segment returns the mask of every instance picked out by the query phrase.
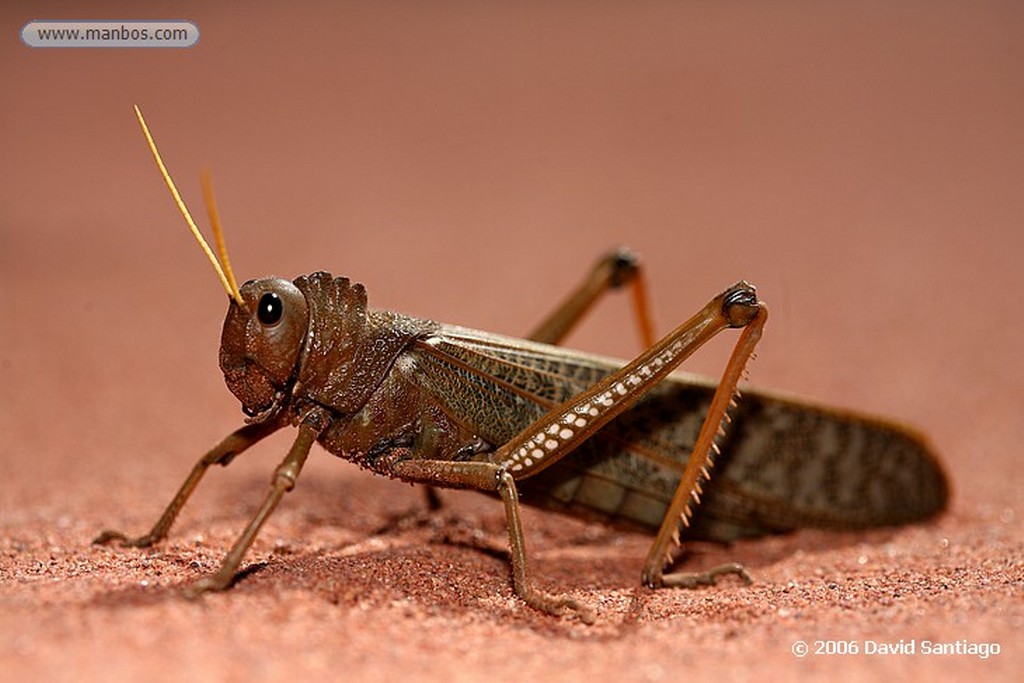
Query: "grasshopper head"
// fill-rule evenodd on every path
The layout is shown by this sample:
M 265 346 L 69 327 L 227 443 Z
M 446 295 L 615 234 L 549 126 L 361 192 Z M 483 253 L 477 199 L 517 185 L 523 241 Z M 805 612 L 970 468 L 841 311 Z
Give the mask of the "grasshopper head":
M 220 257 L 219 261 L 200 232 L 166 168 L 141 111 L 136 105 L 135 113 L 158 168 L 177 206 L 193 235 L 206 255 L 230 299 L 229 310 L 224 324 L 220 354 L 220 363 L 228 388 L 243 403 L 243 410 L 257 421 L 271 417 L 298 376 L 297 367 L 308 327 L 309 312 L 305 297 L 295 285 L 281 278 L 267 278 L 248 282 L 239 289 L 231 268 L 208 173 L 203 173 L 202 184 L 207 209 Z
M 309 325 L 309 312 L 305 296 L 291 281 L 274 277 L 247 282 L 239 289 L 244 305 L 238 305 L 234 300 L 230 302 L 222 333 L 219 361 L 228 388 L 242 403 L 244 412 L 252 417 L 266 414 L 278 405 L 298 376 L 298 363 Z

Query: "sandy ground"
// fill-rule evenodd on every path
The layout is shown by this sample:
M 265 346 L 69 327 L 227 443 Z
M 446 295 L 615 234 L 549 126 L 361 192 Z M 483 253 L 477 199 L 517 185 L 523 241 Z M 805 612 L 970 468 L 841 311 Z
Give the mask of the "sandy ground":
M 1024 666 L 1024 545 L 1021 470 L 1024 325 L 1020 320 L 1024 158 L 1024 11 L 1015 3 L 666 3 L 517 4 L 315 3 L 286 12 L 264 2 L 208 8 L 155 3 L 3 4 L 0 49 L 0 331 L 0 672 L 10 681 L 475 680 L 863 679 L 1014 680 Z M 949 513 L 924 525 L 851 534 L 802 533 L 727 546 L 691 545 L 687 568 L 738 559 L 757 581 L 689 592 L 653 592 L 637 586 L 648 538 L 530 510 L 524 519 L 538 581 L 549 590 L 571 590 L 597 606 L 595 626 L 535 614 L 512 595 L 500 505 L 472 493 L 448 493 L 443 512 L 423 518 L 420 492 L 315 451 L 301 481 L 266 527 L 233 590 L 190 603 L 180 589 L 216 566 L 258 502 L 289 437 L 281 434 L 205 482 L 165 543 L 145 551 L 90 546 L 92 536 L 108 525 L 140 534 L 152 524 L 198 455 L 242 421 L 215 365 L 224 296 L 171 206 L 131 117 L 131 103 L 142 104 L 188 202 L 199 207 L 197 172 L 212 167 L 236 267 L 243 277 L 331 270 L 366 283 L 373 305 L 509 334 L 526 331 L 605 248 L 627 242 L 646 257 L 662 330 L 741 277 L 756 282 L 774 314 L 751 374 L 755 383 L 907 422 L 927 434 L 946 464 L 955 491 Z M 16 36 L 26 21 L 47 18 L 187 18 L 201 27 L 201 42 L 190 50 L 46 50 L 25 48 Z M 611 299 L 570 341 L 581 348 L 624 357 L 637 351 L 624 300 Z M 717 372 L 727 347 L 716 345 L 689 367 Z M 928 654 L 926 642 L 972 646 L 972 654 Z M 901 642 L 904 653 L 871 655 L 872 643 Z

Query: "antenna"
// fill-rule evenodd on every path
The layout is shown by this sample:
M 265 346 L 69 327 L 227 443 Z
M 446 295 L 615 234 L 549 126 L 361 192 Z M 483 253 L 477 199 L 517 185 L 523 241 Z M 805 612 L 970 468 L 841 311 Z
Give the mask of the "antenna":
M 226 292 L 239 306 L 244 307 L 245 304 L 230 268 L 218 217 L 212 199 L 212 187 L 207 198 L 207 205 L 217 242 L 225 267 L 222 268 L 197 226 L 180 195 L 163 161 L 139 107 L 135 105 L 134 110 L 160 172 L 171 193 L 176 205 L 216 272 Z M 207 178 L 204 182 L 204 194 L 209 183 Z

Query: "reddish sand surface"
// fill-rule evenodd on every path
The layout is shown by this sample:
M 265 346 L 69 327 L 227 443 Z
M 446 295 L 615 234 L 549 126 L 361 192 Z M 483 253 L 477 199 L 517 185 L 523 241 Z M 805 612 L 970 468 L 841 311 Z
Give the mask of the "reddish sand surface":
M 940 679 L 1019 680 L 1024 667 L 1023 326 L 1020 302 L 1024 286 L 1024 8 L 1013 2 L 868 3 L 298 3 L 286 11 L 271 3 L 5 3 L 0 11 L 0 311 L 0 677 L 7 681 L 548 680 Z M 242 421 L 215 363 L 225 296 L 171 205 L 132 117 L 131 104 L 141 104 L 188 202 L 200 209 L 197 173 L 211 166 L 236 269 L 243 278 L 327 269 L 365 283 L 373 306 L 509 334 L 527 331 L 606 248 L 625 242 L 645 256 L 662 331 L 741 277 L 754 282 L 774 313 L 750 375 L 753 383 L 909 423 L 926 434 L 947 467 L 954 493 L 947 513 L 925 524 L 859 533 L 804 532 L 724 546 L 690 545 L 686 569 L 740 560 L 756 580 L 693 591 L 652 591 L 638 586 L 647 537 L 528 509 L 524 522 L 537 581 L 548 590 L 569 590 L 597 607 L 597 625 L 537 614 L 512 594 L 501 505 L 475 493 L 449 492 L 442 512 L 424 517 L 421 493 L 315 450 L 301 480 L 263 530 L 231 591 L 188 602 L 181 589 L 217 565 L 257 505 L 291 435 L 281 434 L 207 478 L 164 543 L 146 551 L 89 545 L 99 529 L 148 530 L 198 456 Z M 31 50 L 17 38 L 26 21 L 44 19 L 189 19 L 203 32 L 192 49 Z M 637 352 L 626 300 L 610 298 L 569 341 L 575 347 L 622 357 Z M 694 357 L 688 368 L 714 374 L 728 351 L 727 340 Z M 970 649 L 970 653 L 934 654 L 932 642 Z M 879 654 L 878 643 L 901 643 L 903 652 Z

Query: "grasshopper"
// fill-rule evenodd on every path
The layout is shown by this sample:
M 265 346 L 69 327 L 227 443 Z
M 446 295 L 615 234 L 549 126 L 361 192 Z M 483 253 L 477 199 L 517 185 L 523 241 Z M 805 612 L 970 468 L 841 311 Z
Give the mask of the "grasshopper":
M 506 513 L 514 591 L 530 607 L 554 615 L 568 609 L 586 624 L 595 621 L 594 608 L 573 595 L 545 593 L 531 580 L 520 514 L 520 504 L 649 529 L 656 535 L 642 567 L 642 584 L 652 587 L 694 587 L 730 573 L 750 582 L 744 567 L 732 562 L 701 573 L 669 572 L 682 530 L 688 538 L 725 541 L 809 527 L 843 529 L 902 524 L 926 518 L 944 509 L 949 491 L 944 471 L 922 437 L 899 425 L 753 390 L 740 401 L 737 385 L 764 329 L 769 312 L 752 285 L 741 280 L 661 339 L 654 342 L 639 263 L 629 251 L 618 250 L 601 259 L 578 289 L 524 340 L 368 308 L 364 287 L 321 271 L 289 280 L 272 276 L 236 285 L 207 175 L 202 186 L 221 261 L 208 246 L 175 187 L 138 107 L 135 112 L 155 161 L 179 209 L 221 280 L 230 300 L 218 358 L 227 386 L 241 403 L 247 422 L 200 458 L 154 527 L 140 538 L 105 530 L 93 542 L 145 547 L 164 539 L 182 507 L 212 464 L 225 466 L 250 446 L 287 425 L 297 427 L 297 438 L 275 472 L 265 499 L 216 572 L 191 586 L 191 594 L 227 589 L 258 532 L 287 491 L 293 490 L 314 441 L 331 453 L 385 476 L 430 486 L 476 489 L 500 497 Z M 556 345 L 604 291 L 631 285 L 648 349 L 628 364 Z M 673 372 L 688 356 L 725 329 L 740 330 L 732 354 L 718 382 Z

